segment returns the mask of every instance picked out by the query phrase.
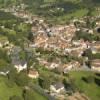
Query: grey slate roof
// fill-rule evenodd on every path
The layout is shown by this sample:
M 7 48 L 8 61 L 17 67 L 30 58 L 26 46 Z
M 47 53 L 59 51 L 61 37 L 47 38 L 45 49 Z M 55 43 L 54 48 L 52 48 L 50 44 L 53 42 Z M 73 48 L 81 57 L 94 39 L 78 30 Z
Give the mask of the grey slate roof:
M 57 90 L 65 86 L 61 83 L 59 82 L 55 84 L 52 85 L 57 89 L 55 90 Z

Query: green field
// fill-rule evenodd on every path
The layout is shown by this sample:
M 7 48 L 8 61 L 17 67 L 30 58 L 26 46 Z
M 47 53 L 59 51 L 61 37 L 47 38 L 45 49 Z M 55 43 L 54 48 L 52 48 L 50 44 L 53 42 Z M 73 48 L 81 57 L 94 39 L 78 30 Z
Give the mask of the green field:
M 7 85 L 8 81 L 7 78 L 0 76 L 0 100 L 9 100 L 9 97 L 16 95 L 16 96 L 18 96 L 22 98 L 22 100 L 24 99 L 22 98 L 22 88 L 16 85 L 15 83 L 13 83 L 13 86 L 11 86 L 12 83 L 11 84 L 9 83 L 10 86 Z M 35 98 L 35 100 L 47 100 L 45 97 L 36 92 L 36 91 L 32 90 L 32 95 L 33 95 L 33 97 Z M 10 86 L 11 86 L 11 87 Z
M 34 100 L 47 100 L 47 99 L 38 93 L 34 91 L 33 90 L 32 94 L 33 92 Z
M 9 96 L 10 97 L 14 95 L 20 96 L 21 98 L 22 90 L 22 89 L 15 84 L 14 84 L 13 88 L 12 86 L 11 88 L 6 85 L 6 83 L 7 79 L 3 77 L 0 77 L 0 100 L 9 100 Z
M 70 78 L 71 77 L 75 80 L 75 84 L 79 89 L 80 90 L 86 94 L 90 99 L 91 100 L 99 100 L 100 98 L 100 88 L 95 82 L 91 83 L 87 83 L 85 82 L 80 78 L 85 77 L 91 76 L 98 77 L 96 76 L 95 75 L 95 74 L 91 72 L 71 72 L 70 74 Z M 100 78 L 99 76 L 98 78 Z

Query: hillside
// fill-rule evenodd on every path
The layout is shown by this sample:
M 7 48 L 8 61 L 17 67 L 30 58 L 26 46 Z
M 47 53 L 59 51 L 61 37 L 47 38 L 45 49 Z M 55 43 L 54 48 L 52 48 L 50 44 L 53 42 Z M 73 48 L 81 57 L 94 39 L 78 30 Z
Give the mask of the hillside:
M 80 18 L 88 14 L 88 12 L 91 16 L 95 16 L 99 14 L 97 10 L 98 7 L 99 9 L 100 4 L 100 0 L 7 0 L 3 1 L 5 0 L 0 0 L 0 3 L 1 7 L 5 7 L 6 6 L 11 7 L 13 5 L 17 5 L 24 4 L 28 6 L 24 9 L 27 10 L 34 14 L 44 17 L 49 20 L 52 24 L 52 22 L 55 23 L 64 23 L 69 22 L 67 21 L 73 18 Z

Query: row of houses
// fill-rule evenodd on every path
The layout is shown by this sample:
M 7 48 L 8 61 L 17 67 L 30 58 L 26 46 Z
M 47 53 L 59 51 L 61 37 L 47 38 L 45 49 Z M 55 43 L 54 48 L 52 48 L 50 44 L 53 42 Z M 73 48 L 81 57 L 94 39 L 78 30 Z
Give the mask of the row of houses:
M 91 60 L 91 68 L 92 70 L 100 72 L 100 59 L 93 59 L 95 60 Z
M 67 64 L 63 64 L 61 61 L 57 62 L 56 61 L 48 62 L 47 60 L 40 58 L 42 59 L 38 58 L 37 59 L 41 65 L 42 65 L 46 68 L 50 70 L 57 69 L 61 69 L 59 70 L 65 73 L 66 73 L 72 69 L 77 69 L 81 67 L 80 63 L 77 61 L 73 61 L 75 60 L 68 62 L 65 63 Z

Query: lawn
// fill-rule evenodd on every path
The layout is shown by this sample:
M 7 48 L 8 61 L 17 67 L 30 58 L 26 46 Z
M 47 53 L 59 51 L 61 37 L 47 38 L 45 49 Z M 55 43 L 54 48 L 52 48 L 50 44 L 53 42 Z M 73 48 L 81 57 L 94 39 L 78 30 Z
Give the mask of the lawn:
M 8 84 L 7 78 L 0 76 L 0 100 L 9 100 L 9 96 L 10 97 L 15 95 L 21 97 L 22 99 L 23 100 L 22 95 L 22 88 L 18 86 L 15 84 L 13 84 L 13 87 L 9 87 L 6 83 L 7 82 Z M 33 90 L 32 89 L 32 94 L 35 99 L 36 100 L 47 100 L 46 97 L 43 96 L 37 92 Z M 11 85 L 10 84 L 10 86 L 11 86 Z
M 22 89 L 15 84 L 14 85 L 14 86 L 10 88 L 10 87 L 7 86 L 5 82 L 7 81 L 7 79 L 3 77 L 0 76 L 0 100 L 9 100 L 9 96 L 10 97 L 14 95 L 20 96 L 21 98 L 22 90 Z
M 46 97 L 43 96 L 38 93 L 39 92 L 33 91 L 34 100 L 47 100 Z
M 94 83 L 87 83 L 85 82 L 80 78 L 89 76 L 92 75 L 90 76 L 95 76 L 95 74 L 91 72 L 87 72 L 81 71 L 83 72 L 70 72 L 70 78 L 71 76 L 74 80 L 75 78 L 75 85 L 82 91 L 91 99 L 89 100 L 99 100 L 100 98 L 100 87 L 93 82 Z M 99 78 L 100 78 L 100 77 L 99 76 Z

